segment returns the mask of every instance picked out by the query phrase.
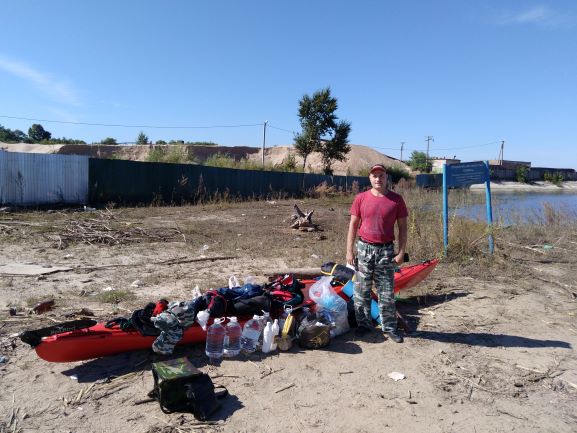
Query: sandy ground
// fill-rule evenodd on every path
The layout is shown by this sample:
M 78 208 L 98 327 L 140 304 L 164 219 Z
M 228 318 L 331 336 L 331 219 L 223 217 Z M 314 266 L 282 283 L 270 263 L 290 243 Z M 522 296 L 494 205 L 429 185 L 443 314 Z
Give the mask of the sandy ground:
M 2 256 L 0 263 L 29 263 L 72 267 L 72 271 L 39 276 L 0 276 L 0 354 L 5 360 L 0 366 L 0 432 L 201 432 L 287 432 L 545 432 L 568 433 L 577 431 L 577 392 L 576 265 L 577 235 L 571 232 L 552 249 L 520 245 L 507 260 L 519 263 L 508 272 L 498 272 L 473 261 L 456 272 L 450 264 L 441 263 L 428 279 L 403 295 L 397 306 L 413 328 L 402 345 L 385 340 L 377 333 L 358 341 L 351 332 L 333 340 L 326 349 L 313 351 L 298 349 L 266 355 L 259 353 L 209 366 L 202 346 L 179 347 L 174 356 L 186 356 L 231 392 L 210 424 L 199 423 L 189 414 L 163 414 L 156 403 L 137 404 L 152 387 L 151 353 L 144 351 L 74 363 L 47 363 L 14 335 L 20 331 L 75 318 L 83 307 L 92 310 L 99 321 L 125 313 L 161 296 L 184 300 L 196 284 L 203 288 L 224 286 L 230 275 L 253 275 L 264 282 L 263 270 L 321 266 L 322 261 L 343 260 L 346 207 L 315 207 L 316 220 L 324 229 L 323 234 L 294 232 L 285 227 L 292 203 L 260 203 L 233 207 L 155 208 L 117 211 L 116 216 L 124 228 L 137 221 L 143 227 L 179 227 L 187 238 L 135 244 L 93 245 L 70 241 L 64 249 L 55 248 L 63 238 L 64 225 L 81 218 L 96 219 L 96 215 L 65 212 L 0 214 Z M 48 297 L 57 301 L 53 310 L 41 315 L 27 314 L 31 305 Z M 132 293 L 113 305 L 101 297 L 107 287 Z M 162 265 L 162 261 L 184 257 L 197 258 L 203 256 L 230 259 Z M 406 379 L 394 381 L 388 375 L 393 372 L 403 373 Z M 8 307 L 18 307 L 18 316 L 8 316 Z

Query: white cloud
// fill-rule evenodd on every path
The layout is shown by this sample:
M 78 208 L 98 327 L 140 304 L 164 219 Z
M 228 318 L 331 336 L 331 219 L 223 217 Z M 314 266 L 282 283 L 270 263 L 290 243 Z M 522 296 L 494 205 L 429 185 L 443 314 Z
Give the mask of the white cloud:
M 36 70 L 26 64 L 5 58 L 0 55 L 0 70 L 3 70 L 31 83 L 42 91 L 47 94 L 57 102 L 69 105 L 76 106 L 80 105 L 80 101 L 75 91 L 71 85 L 65 81 L 56 79 L 49 75 Z
M 509 12 L 501 14 L 501 16 L 497 18 L 497 23 L 503 25 L 526 25 L 524 24 L 547 26 L 554 27 L 572 25 L 575 23 L 575 19 L 571 15 L 563 14 L 542 5 L 535 5 L 531 7 L 514 13 Z

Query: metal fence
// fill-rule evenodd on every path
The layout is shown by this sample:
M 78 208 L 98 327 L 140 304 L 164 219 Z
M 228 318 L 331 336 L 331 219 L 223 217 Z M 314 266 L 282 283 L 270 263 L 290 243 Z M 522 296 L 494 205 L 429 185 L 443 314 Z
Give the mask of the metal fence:
M 63 203 L 61 204 L 86 203 L 88 198 L 88 157 L 75 155 L 38 154 L 28 153 L 17 153 L 0 151 L 0 204 L 6 204 L 27 206 L 34 205 Z
M 340 190 L 350 190 L 355 180 L 361 189 L 369 185 L 368 177 L 348 176 L 331 176 L 311 174 L 261 171 L 211 167 L 200 165 L 140 162 L 120 160 L 89 159 L 89 197 L 91 203 L 147 203 L 156 202 L 180 204 L 185 203 L 193 203 L 203 200 L 222 197 L 243 199 L 298 196 L 326 182 L 327 186 L 333 186 Z

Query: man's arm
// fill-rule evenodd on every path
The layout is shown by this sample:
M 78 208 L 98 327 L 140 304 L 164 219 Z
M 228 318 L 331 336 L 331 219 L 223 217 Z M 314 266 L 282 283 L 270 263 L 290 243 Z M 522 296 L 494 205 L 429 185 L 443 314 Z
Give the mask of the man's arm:
M 399 248 L 398 253 L 393 260 L 398 264 L 402 264 L 404 261 L 404 257 L 406 250 L 407 239 L 408 235 L 407 226 L 407 217 L 397 219 L 398 233 L 398 246 Z
M 346 258 L 347 264 L 354 265 L 355 260 L 355 256 L 356 256 L 354 247 L 357 234 L 358 227 L 360 222 L 360 217 L 355 215 L 351 215 L 347 237 L 347 247 Z

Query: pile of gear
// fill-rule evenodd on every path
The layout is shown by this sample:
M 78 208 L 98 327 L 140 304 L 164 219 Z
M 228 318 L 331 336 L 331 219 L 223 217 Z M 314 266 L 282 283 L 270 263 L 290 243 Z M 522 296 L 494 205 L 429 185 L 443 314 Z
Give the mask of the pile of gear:
M 245 326 L 241 330 L 241 339 L 251 332 L 247 326 L 250 322 L 258 336 L 252 335 L 257 350 L 262 349 L 265 336 L 271 341 L 264 351 L 277 347 L 281 350 L 288 350 L 296 339 L 302 348 L 315 349 L 329 345 L 330 338 L 348 331 L 354 324 L 354 314 L 351 306 L 334 291 L 331 284 L 342 284 L 337 272 L 334 277 L 330 276 L 322 277 L 309 288 L 309 299 L 305 300 L 303 293 L 305 285 L 292 275 L 278 276 L 264 286 L 250 282 L 240 285 L 234 276 L 229 281 L 229 286 L 197 294 L 192 300 L 169 302 L 164 299 L 149 303 L 141 309 L 135 310 L 130 317 L 117 317 L 107 322 L 106 327 L 111 328 L 117 326 L 128 332 L 138 331 L 142 335 L 156 337 L 152 345 L 153 352 L 169 356 L 182 338 L 187 328 L 192 326 L 197 322 L 205 331 L 210 318 L 212 323 L 207 332 L 207 354 L 212 327 L 220 326 L 226 318 L 243 321 Z M 325 273 L 330 275 L 335 269 L 330 269 L 332 264 L 327 264 Z M 226 342 L 228 326 L 224 330 L 224 337 Z M 245 353 L 252 350 L 241 347 Z M 342 275 L 343 280 L 349 275 Z M 266 329 L 269 322 L 271 329 Z M 258 327 L 253 325 L 256 320 Z M 237 353 L 234 349 L 230 353 Z

